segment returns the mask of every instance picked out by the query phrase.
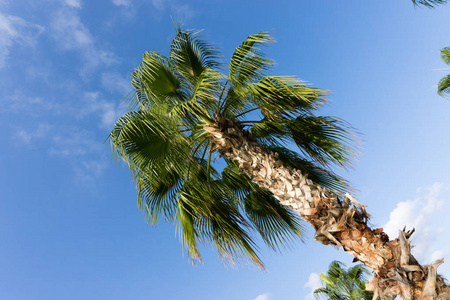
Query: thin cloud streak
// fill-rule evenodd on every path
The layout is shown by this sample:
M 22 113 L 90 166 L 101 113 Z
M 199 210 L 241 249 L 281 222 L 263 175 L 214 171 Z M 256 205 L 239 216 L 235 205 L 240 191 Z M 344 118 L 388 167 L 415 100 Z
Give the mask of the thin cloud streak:
M 39 37 L 45 29 L 43 26 L 29 22 L 20 17 L 4 14 L 0 14 L 0 69 L 7 65 L 7 60 L 9 56 L 10 52 L 10 48 L 17 44 L 21 46 L 33 47 Z
M 113 52 L 100 49 L 97 46 L 92 35 L 89 30 L 83 23 L 79 17 L 77 9 L 69 8 L 62 8 L 56 12 L 50 25 L 50 28 L 54 39 L 63 50 L 70 51 L 78 51 L 80 54 L 84 63 L 80 74 L 84 76 L 87 74 L 91 73 L 102 66 L 108 66 L 118 61 Z
M 131 6 L 131 1 L 129 0 L 112 0 L 113 4 L 117 6 Z

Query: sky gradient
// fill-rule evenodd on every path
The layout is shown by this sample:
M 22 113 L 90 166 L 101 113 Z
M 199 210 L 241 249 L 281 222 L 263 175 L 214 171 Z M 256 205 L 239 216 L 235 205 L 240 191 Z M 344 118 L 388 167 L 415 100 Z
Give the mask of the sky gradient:
M 342 260 L 349 266 L 352 258 L 341 251 L 314 243 L 310 229 L 305 238 L 280 254 L 268 251 L 261 243 L 261 253 L 267 273 L 250 266 L 224 266 L 210 245 L 203 248 L 204 263 L 193 266 L 184 255 L 173 224 L 162 223 L 155 228 L 147 226 L 145 216 L 137 209 L 135 188 L 128 170 L 120 161 L 113 159 L 106 139 L 116 120 L 127 108 L 122 101 L 131 90 L 131 71 L 140 63 L 143 52 L 154 50 L 166 55 L 175 30 L 171 19 L 179 20 L 185 28 L 203 30 L 201 36 L 215 44 L 227 62 L 233 51 L 248 35 L 269 30 L 277 40 L 264 51 L 277 62 L 272 75 L 294 75 L 330 92 L 331 103 L 322 110 L 322 114 L 337 116 L 351 123 L 363 136 L 357 165 L 343 175 L 361 191 L 356 196 L 372 215 L 372 226 L 383 227 L 393 239 L 404 226 L 417 228 L 411 242 L 418 246 L 412 251 L 422 264 L 446 256 L 447 262 L 438 269 L 446 277 L 450 277 L 450 223 L 447 215 L 450 210 L 450 162 L 448 158 L 450 122 L 450 102 L 436 95 L 437 83 L 447 72 L 432 70 L 447 67 L 440 59 L 439 49 L 450 45 L 450 5 L 434 9 L 414 8 L 410 0 L 327 0 L 275 1 L 195 0 L 187 1 L 165 0 L 0 0 L 0 193 L 0 299 L 163 299 L 312 300 L 311 290 L 319 284 L 315 273 L 325 271 L 332 260 Z

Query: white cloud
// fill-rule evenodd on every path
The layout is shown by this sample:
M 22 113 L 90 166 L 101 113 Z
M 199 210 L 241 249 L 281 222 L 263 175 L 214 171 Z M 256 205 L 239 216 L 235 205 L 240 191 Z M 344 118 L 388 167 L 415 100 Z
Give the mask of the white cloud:
M 87 92 L 84 96 L 83 105 L 80 111 L 80 116 L 83 116 L 94 113 L 99 115 L 101 119 L 101 123 L 100 125 L 102 128 L 111 129 L 114 124 L 119 117 L 121 111 L 112 103 L 102 99 L 101 100 L 99 92 Z
M 131 4 L 131 0 L 112 0 L 113 4 L 117 6 L 130 6 Z
M 73 168 L 76 181 L 84 184 L 88 184 L 103 174 L 109 163 L 108 160 L 98 158 L 99 154 L 103 157 L 104 150 L 103 141 L 95 138 L 92 132 L 78 127 L 64 127 L 51 125 L 44 123 L 39 125 L 34 129 L 21 129 L 17 131 L 14 137 L 17 140 L 28 146 L 34 146 L 38 140 L 44 140 L 46 145 L 48 145 L 48 153 L 52 156 L 64 157 L 69 161 Z
M 164 0 L 152 0 L 152 3 L 154 7 L 155 8 L 160 11 L 162 11 L 163 10 L 165 6 L 165 2 L 167 1 Z
M 5 14 L 0 14 L 0 68 L 4 67 L 10 52 L 10 48 L 15 44 L 26 46 L 33 46 L 38 38 L 44 30 L 43 26 L 29 22 L 19 17 Z
M 101 74 L 101 82 L 104 87 L 110 92 L 112 91 L 117 92 L 124 97 L 132 90 L 131 81 L 131 79 L 121 75 L 120 73 L 116 72 L 105 72 Z
M 64 0 L 64 4 L 65 4 L 70 7 L 76 8 L 80 8 L 81 6 L 81 0 Z
M 59 44 L 66 49 L 70 50 L 75 49 L 84 49 L 89 47 L 93 47 L 93 39 L 89 31 L 86 27 L 81 21 L 77 13 L 73 10 L 62 9 L 57 12 L 52 21 L 51 28 Z
M 256 297 L 254 300 L 268 300 L 270 299 L 270 295 L 269 293 L 266 293 L 262 294 Z
M 30 130 L 21 129 L 17 132 L 15 137 L 25 144 L 31 144 L 32 141 L 44 138 L 47 136 L 51 128 L 52 127 L 48 124 L 40 124 L 35 128 L 36 129 Z
M 191 20 L 196 14 L 196 12 L 187 4 L 179 5 L 176 4 L 172 5 L 172 11 L 174 12 L 176 19 L 177 19 L 184 22 Z
M 38 114 L 51 109 L 55 109 L 54 103 L 50 100 L 45 99 L 40 97 L 35 97 L 25 96 L 19 92 L 6 97 L 0 98 L 0 111 L 4 113 L 6 112 L 11 113 L 21 113 L 25 112 L 33 114 Z
M 316 273 L 311 273 L 309 277 L 308 281 L 304 286 L 310 289 L 310 293 L 306 295 L 304 299 L 307 300 L 314 300 L 315 298 L 313 292 L 317 289 L 323 286 L 320 278 L 318 274 Z
M 446 239 L 441 238 L 443 233 L 447 233 L 449 229 L 448 222 L 441 222 L 447 219 L 446 213 L 450 209 L 448 196 L 444 191 L 448 190 L 450 186 L 440 183 L 435 183 L 427 188 L 418 188 L 416 199 L 400 202 L 397 206 L 390 214 L 390 218 L 388 222 L 384 227 L 384 231 L 393 239 L 398 236 L 398 230 L 405 226 L 409 229 L 415 228 L 416 230 L 411 239 L 413 244 L 417 246 L 412 249 L 412 254 L 421 261 L 429 262 L 441 255 L 440 259 L 446 254 L 450 254 L 449 248 L 450 246 Z
M 55 14 L 50 27 L 54 38 L 64 50 L 72 50 L 79 51 L 84 61 L 84 65 L 82 69 L 82 74 L 88 73 L 94 70 L 101 65 L 109 65 L 117 61 L 112 52 L 106 51 L 98 48 L 95 43 L 94 39 L 88 28 L 83 24 L 76 10 L 72 9 L 61 9 L 55 13 Z
M 152 4 L 155 9 L 154 13 L 155 17 L 160 18 L 162 17 L 162 13 L 168 9 L 175 18 L 176 21 L 181 21 L 185 22 L 190 20 L 196 15 L 196 11 L 194 11 L 190 5 L 185 3 L 181 4 L 174 0 L 152 0 Z
M 85 184 L 93 184 L 95 179 L 102 175 L 105 170 L 109 164 L 105 161 L 88 160 L 90 161 L 85 161 L 77 162 L 74 166 L 77 181 L 81 182 Z
M 49 151 L 52 155 L 67 157 L 82 156 L 94 153 L 99 152 L 101 148 L 102 142 L 93 138 L 92 133 L 86 130 L 75 127 L 65 128 L 61 130 L 53 136 L 52 141 L 52 145 Z

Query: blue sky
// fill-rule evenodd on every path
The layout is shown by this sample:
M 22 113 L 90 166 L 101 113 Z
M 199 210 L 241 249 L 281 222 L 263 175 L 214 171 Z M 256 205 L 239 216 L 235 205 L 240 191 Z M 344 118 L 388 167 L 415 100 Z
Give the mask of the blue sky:
M 402 226 L 417 227 L 412 242 L 418 246 L 412 251 L 423 264 L 442 257 L 450 258 L 449 225 L 447 214 L 450 208 L 450 163 L 448 159 L 450 121 L 450 102 L 436 96 L 436 85 L 445 72 L 432 70 L 445 67 L 439 56 L 439 49 L 449 45 L 450 5 L 434 9 L 415 9 L 409 0 L 353 0 L 250 1 L 102 0 L 0 0 L 0 237 L 0 299 L 176 299 L 311 300 L 311 290 L 318 286 L 316 272 L 325 271 L 331 261 L 337 259 L 351 265 L 351 258 L 340 251 L 314 243 L 310 230 L 304 241 L 281 253 L 268 252 L 261 244 L 261 254 L 267 267 L 267 273 L 245 266 L 224 266 L 213 249 L 207 245 L 203 249 L 204 264 L 193 266 L 184 255 L 173 224 L 160 224 L 156 229 L 146 225 L 145 216 L 137 210 L 135 188 L 127 168 L 113 160 L 105 140 L 115 121 L 125 111 L 121 101 L 130 90 L 130 71 L 139 64 L 143 52 L 153 50 L 166 54 L 175 31 L 171 19 L 181 20 L 185 28 L 204 29 L 201 36 L 211 41 L 223 52 L 225 62 L 246 36 L 261 31 L 271 31 L 277 40 L 265 52 L 278 63 L 272 74 L 294 75 L 330 92 L 331 103 L 322 112 L 347 120 L 363 134 L 358 165 L 344 175 L 361 191 L 356 196 L 371 211 L 373 226 L 383 226 L 393 238 Z M 439 268 L 449 278 L 448 262 Z

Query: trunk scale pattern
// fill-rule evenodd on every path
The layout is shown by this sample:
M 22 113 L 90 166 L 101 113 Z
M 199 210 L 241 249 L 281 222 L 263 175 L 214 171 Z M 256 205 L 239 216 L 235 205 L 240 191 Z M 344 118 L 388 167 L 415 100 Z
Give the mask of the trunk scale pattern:
M 269 190 L 282 204 L 290 207 L 300 214 L 302 218 L 313 226 L 315 230 L 315 241 L 341 248 L 355 257 L 374 272 L 374 276 L 365 289 L 374 291 L 374 300 L 379 298 L 383 300 L 390 296 L 399 296 L 406 300 L 439 300 L 450 299 L 450 286 L 446 284 L 441 276 L 437 275 L 437 267 L 443 263 L 443 259 L 438 260 L 427 266 L 420 265 L 410 252 L 410 237 L 414 231 L 399 230 L 399 238 L 392 240 L 383 232 L 383 228 L 371 229 L 367 223 L 369 216 L 364 207 L 348 194 L 344 197 L 340 197 L 331 191 L 312 182 L 298 170 L 283 166 L 276 153 L 271 152 L 256 143 L 246 130 L 231 120 L 220 118 L 213 124 L 204 126 L 204 130 L 208 132 L 214 149 L 218 151 L 221 156 L 239 163 L 240 172 L 248 176 L 258 185 Z

